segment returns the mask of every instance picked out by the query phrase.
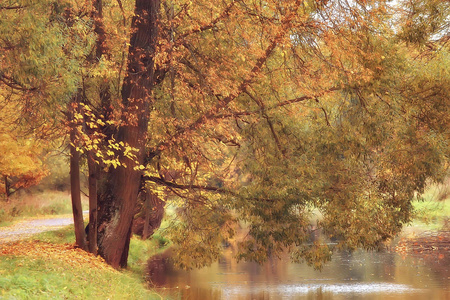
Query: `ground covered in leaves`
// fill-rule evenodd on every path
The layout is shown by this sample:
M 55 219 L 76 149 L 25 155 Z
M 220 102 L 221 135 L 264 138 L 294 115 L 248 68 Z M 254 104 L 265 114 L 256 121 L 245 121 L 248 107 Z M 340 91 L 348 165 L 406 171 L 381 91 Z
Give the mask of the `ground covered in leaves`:
M 18 242 L 0 244 L 0 299 L 161 299 L 156 293 L 146 289 L 141 278 L 126 271 L 118 271 L 106 264 L 103 259 L 83 251 L 72 244 L 56 244 L 39 241 L 22 241 Z
M 73 267 L 87 267 L 101 269 L 107 269 L 111 271 L 116 271 L 105 262 L 101 257 L 92 255 L 92 254 L 75 247 L 71 244 L 53 244 L 45 242 L 35 241 L 21 241 L 17 242 L 4 244 L 0 244 L 0 255 L 5 256 L 26 256 L 32 258 L 36 258 L 58 260 L 62 261 Z

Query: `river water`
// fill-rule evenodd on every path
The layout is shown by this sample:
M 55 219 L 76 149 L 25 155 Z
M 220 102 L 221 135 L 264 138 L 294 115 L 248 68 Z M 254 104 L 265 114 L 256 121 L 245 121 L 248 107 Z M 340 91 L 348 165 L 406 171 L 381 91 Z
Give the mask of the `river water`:
M 163 283 L 162 288 L 158 288 L 157 292 L 166 299 L 225 300 L 308 299 L 327 300 L 348 299 L 357 300 L 362 299 L 419 300 L 450 300 L 450 287 L 449 256 L 436 258 L 430 257 L 416 257 L 412 256 L 404 257 L 396 253 L 384 252 L 343 252 L 333 256 L 333 260 L 320 271 L 316 271 L 304 264 L 296 264 L 290 263 L 288 258 L 269 261 L 263 265 L 244 262 L 237 263 L 230 258 L 224 257 L 218 262 L 209 267 L 198 270 L 173 272 L 166 277 L 158 279 Z

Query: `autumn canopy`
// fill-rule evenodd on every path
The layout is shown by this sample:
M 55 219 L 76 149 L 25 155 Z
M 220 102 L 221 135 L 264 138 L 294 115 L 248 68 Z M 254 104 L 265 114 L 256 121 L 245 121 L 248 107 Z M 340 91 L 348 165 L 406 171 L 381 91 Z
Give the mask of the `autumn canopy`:
M 176 0 L 95 0 L 89 1 L 7 0 L 0 5 L 0 150 L 13 152 L 22 159 L 34 159 L 33 151 L 23 152 L 32 142 L 52 147 L 56 141 L 70 145 L 72 195 L 77 243 L 80 247 L 99 254 L 114 267 L 126 267 L 133 217 L 146 207 L 145 201 L 162 201 L 174 213 L 166 215 L 170 225 L 164 232 L 173 243 L 178 263 L 186 268 L 206 265 L 218 259 L 224 241 L 234 239 L 239 229 L 237 258 L 261 261 L 289 250 L 294 260 L 304 260 L 317 266 L 330 257 L 332 247 L 374 249 L 399 232 L 411 218 L 413 198 L 422 192 L 427 182 L 442 180 L 448 167 L 450 61 L 449 50 L 449 2 L 436 0 L 377 1 L 373 0 L 252 0 L 194 1 Z M 88 166 L 90 213 L 89 236 L 85 238 L 79 191 L 79 164 L 86 161 Z M 12 168 L 0 155 L 0 174 L 10 176 Z M 321 229 L 326 239 L 311 243 L 311 235 Z M 21 174 L 35 174 L 37 159 L 29 170 L 23 169 Z M 338 242 L 332 246 L 325 243 L 328 238 Z

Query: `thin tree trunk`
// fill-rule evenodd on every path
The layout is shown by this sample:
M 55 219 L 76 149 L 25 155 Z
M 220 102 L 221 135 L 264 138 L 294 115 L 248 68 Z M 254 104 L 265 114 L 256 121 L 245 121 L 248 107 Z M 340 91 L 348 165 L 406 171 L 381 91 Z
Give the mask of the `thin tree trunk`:
M 87 153 L 88 166 L 89 206 L 89 216 L 88 239 L 89 251 L 97 256 L 98 250 L 98 196 L 97 183 L 99 176 L 99 168 L 95 161 L 93 149 Z M 103 4 L 102 0 L 93 0 L 93 5 L 92 18 L 94 25 L 94 31 L 96 34 L 96 49 L 95 54 L 91 59 L 93 64 L 96 64 L 107 51 L 106 42 L 106 33 L 104 29 L 103 18 Z M 110 95 L 108 90 L 109 88 L 108 83 L 102 82 L 100 88 L 100 96 L 102 108 L 103 110 L 107 110 L 110 104 Z
M 89 189 L 89 224 L 88 239 L 89 251 L 95 255 L 97 255 L 98 248 L 97 241 L 97 225 L 98 223 L 97 218 L 98 214 L 97 213 L 98 209 L 97 200 L 97 183 L 98 169 L 97 165 L 94 160 L 92 151 L 88 151 L 88 155 Z
M 98 213 L 99 209 L 98 188 L 98 179 L 104 174 L 99 167 L 95 165 L 93 154 L 93 152 L 88 163 L 89 167 L 89 181 L 90 195 L 93 195 L 89 199 L 90 212 L 89 227 L 89 250 L 96 255 L 98 254 Z M 106 34 L 103 22 L 103 0 L 93 0 L 93 6 L 92 17 L 94 24 L 94 31 L 96 34 L 96 42 L 95 55 L 93 61 L 94 64 L 98 63 L 102 57 L 107 54 L 109 50 L 106 44 Z M 111 96 L 109 92 L 109 83 L 105 81 L 100 84 L 99 94 L 100 98 L 102 114 L 108 119 L 111 114 Z M 105 141 L 111 140 L 113 135 L 113 129 L 105 127 L 101 130 L 106 136 Z
M 10 188 L 10 184 L 8 182 L 8 176 L 6 175 L 4 175 L 4 182 L 5 188 L 6 202 L 9 202 L 9 198 L 11 194 Z
M 119 130 L 116 140 L 121 141 L 137 150 L 135 161 L 125 157 L 121 159 L 122 166 L 112 170 L 107 174 L 106 187 L 99 203 L 100 207 L 99 242 L 99 252 L 109 264 L 116 268 L 126 267 L 127 263 L 129 244 L 131 233 L 131 228 L 136 206 L 141 177 L 141 172 L 136 167 L 143 163 L 147 134 L 151 100 L 151 96 L 154 80 L 154 55 L 156 47 L 157 27 L 157 19 L 159 11 L 159 0 L 136 0 L 135 7 L 135 15 L 132 20 L 127 72 L 122 87 L 122 101 L 124 108 L 123 120 L 124 124 Z M 124 163 L 128 167 L 123 167 Z
M 145 194 L 145 198 L 144 207 L 145 217 L 144 219 L 145 221 L 142 234 L 142 239 L 145 240 L 149 237 L 150 223 L 150 216 L 152 208 L 151 203 L 151 199 L 152 195 L 150 193 L 146 192 Z
M 72 122 L 70 130 L 70 172 L 71 194 L 72 208 L 74 221 L 74 225 L 76 241 L 76 245 L 87 251 L 82 208 L 81 202 L 80 181 L 80 174 L 79 167 L 80 157 L 78 152 L 76 149 L 77 140 L 76 139 L 76 125 L 74 121 L 74 115 L 78 110 L 78 104 L 80 103 L 81 91 L 78 91 L 74 97 L 72 103 L 71 102 L 72 107 L 69 107 L 70 114 L 69 121 Z

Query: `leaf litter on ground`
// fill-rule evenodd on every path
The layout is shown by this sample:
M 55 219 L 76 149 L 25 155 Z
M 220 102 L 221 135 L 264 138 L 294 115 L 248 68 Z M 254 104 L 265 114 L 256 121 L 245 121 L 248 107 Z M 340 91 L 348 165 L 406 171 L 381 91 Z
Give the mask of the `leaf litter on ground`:
M 106 263 L 103 258 L 94 255 L 74 246 L 73 244 L 55 244 L 39 241 L 21 241 L 17 242 L 0 244 L 0 256 L 24 256 L 46 260 L 60 260 L 74 267 L 87 267 L 100 269 L 117 272 L 117 271 Z

